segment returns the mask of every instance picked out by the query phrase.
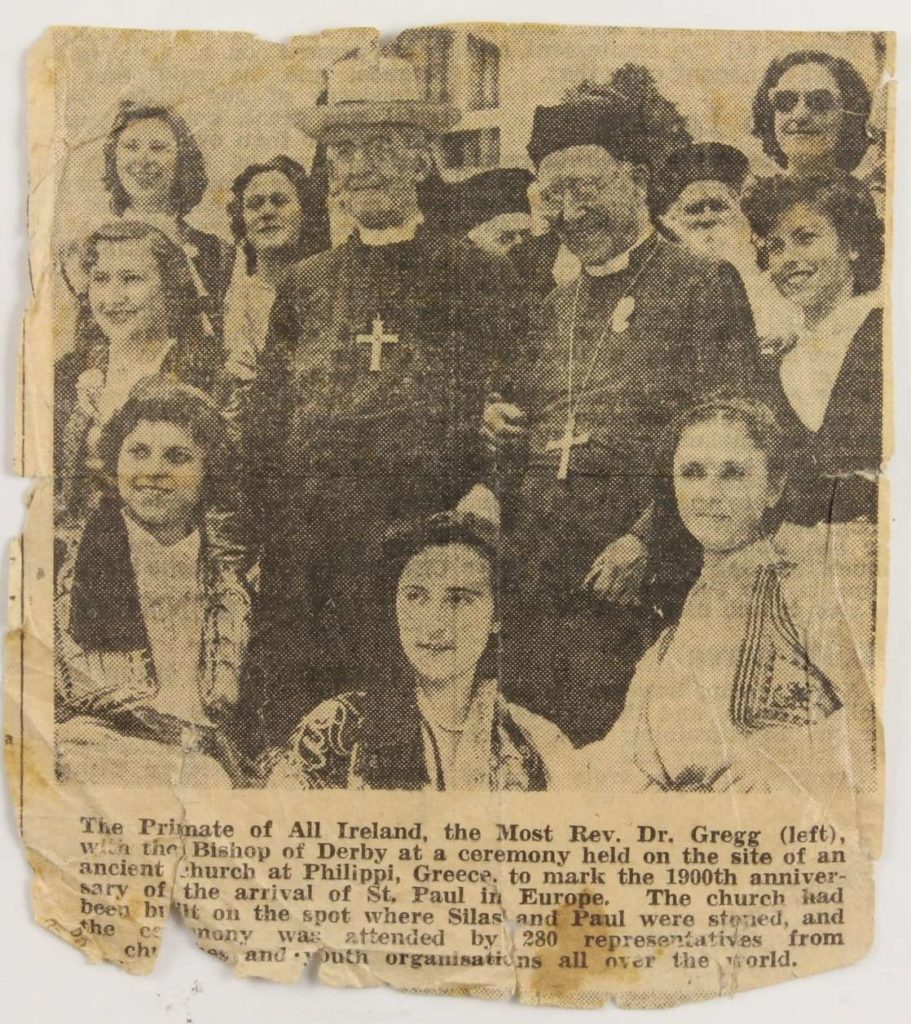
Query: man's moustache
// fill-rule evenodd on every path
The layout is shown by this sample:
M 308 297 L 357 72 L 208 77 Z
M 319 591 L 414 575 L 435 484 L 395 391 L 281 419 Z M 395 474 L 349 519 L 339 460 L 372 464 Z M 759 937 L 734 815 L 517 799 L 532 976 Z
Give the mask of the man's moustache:
M 552 226 L 558 235 L 570 239 L 598 232 L 610 237 L 616 233 L 616 227 L 611 219 L 602 215 L 597 216 L 588 216 L 568 222 L 561 215 L 552 221 Z
M 613 225 L 609 217 L 601 216 L 593 216 L 591 214 L 574 220 L 567 220 L 562 216 L 556 217 L 552 222 L 555 230 L 568 234 L 584 234 L 594 230 L 611 231 Z

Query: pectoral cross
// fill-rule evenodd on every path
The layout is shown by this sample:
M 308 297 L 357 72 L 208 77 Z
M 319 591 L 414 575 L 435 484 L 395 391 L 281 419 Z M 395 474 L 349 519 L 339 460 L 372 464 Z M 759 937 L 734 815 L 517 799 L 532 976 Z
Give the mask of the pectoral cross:
M 373 321 L 371 334 L 359 334 L 356 339 L 360 343 L 372 345 L 370 367 L 370 372 L 379 372 L 381 368 L 382 345 L 396 343 L 400 340 L 397 335 L 384 333 L 384 327 L 382 319 L 377 315 Z
M 548 442 L 545 447 L 545 451 L 560 451 L 561 455 L 556 476 L 558 481 L 564 481 L 568 478 L 571 455 L 573 447 L 587 443 L 592 439 L 589 430 L 579 434 L 575 434 L 576 422 L 576 413 L 570 410 L 567 414 L 566 426 L 562 437 Z

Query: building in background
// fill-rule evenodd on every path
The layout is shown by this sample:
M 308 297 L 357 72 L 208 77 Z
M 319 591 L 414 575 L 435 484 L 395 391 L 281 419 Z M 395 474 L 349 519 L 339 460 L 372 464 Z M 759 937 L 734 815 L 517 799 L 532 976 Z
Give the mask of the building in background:
M 455 180 L 501 164 L 505 116 L 501 101 L 502 52 L 500 46 L 484 32 L 465 28 L 431 28 L 405 31 L 398 38 L 395 51 L 414 65 L 426 100 L 438 103 L 452 103 L 460 109 L 462 117 L 456 129 L 443 136 L 439 153 L 442 173 L 448 178 Z

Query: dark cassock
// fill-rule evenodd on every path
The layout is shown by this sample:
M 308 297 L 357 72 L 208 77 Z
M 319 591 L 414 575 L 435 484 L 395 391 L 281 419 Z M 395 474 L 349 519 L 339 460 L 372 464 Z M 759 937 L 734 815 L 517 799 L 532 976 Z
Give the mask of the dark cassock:
M 356 232 L 346 243 L 294 266 L 278 289 L 262 367 L 251 406 L 247 462 L 248 512 L 261 542 L 261 589 L 250 652 L 246 703 L 265 731 L 259 742 L 282 742 L 304 713 L 329 696 L 354 688 L 381 686 L 398 656 L 398 640 L 388 610 L 393 603 L 383 584 L 381 540 L 391 522 L 453 508 L 482 477 L 485 469 L 478 428 L 486 396 L 510 370 L 512 344 L 527 333 L 524 295 L 507 262 L 419 225 L 412 238 L 368 246 Z
M 577 745 L 603 736 L 620 712 L 635 663 L 662 626 L 677 612 L 699 568 L 698 555 L 674 515 L 667 468 L 661 463 L 665 433 L 673 417 L 719 386 L 737 392 L 753 388 L 758 349 L 748 302 L 740 277 L 730 265 L 708 263 L 652 232 L 595 274 L 585 270 L 576 281 L 560 286 L 545 301 L 541 329 L 534 332 L 524 373 L 517 373 L 516 402 L 529 413 L 529 442 L 524 471 L 505 493 L 512 577 L 509 581 L 502 640 L 504 689 L 509 696 L 557 723 Z M 629 608 L 609 603 L 582 585 L 594 562 L 609 543 L 629 532 L 640 537 L 651 551 L 644 594 L 640 604 Z
M 560 240 L 552 231 L 542 235 L 535 235 L 519 245 L 509 253 L 509 257 L 520 279 L 537 295 L 543 297 L 549 294 L 557 284 L 554 271 L 561 248 Z

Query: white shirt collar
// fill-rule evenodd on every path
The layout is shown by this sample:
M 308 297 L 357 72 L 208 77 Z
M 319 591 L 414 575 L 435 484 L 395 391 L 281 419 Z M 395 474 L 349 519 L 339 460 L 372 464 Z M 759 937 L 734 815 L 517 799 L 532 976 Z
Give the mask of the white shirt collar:
M 633 244 L 625 251 L 603 264 L 585 267 L 586 273 L 594 277 L 603 277 L 618 273 L 628 267 L 631 253 L 647 241 L 655 232 L 654 226 L 649 225 Z
M 367 246 L 381 246 L 399 243 L 413 240 L 419 227 L 425 221 L 422 213 L 418 212 L 402 224 L 382 229 L 373 229 L 362 226 L 357 227 L 361 241 Z

